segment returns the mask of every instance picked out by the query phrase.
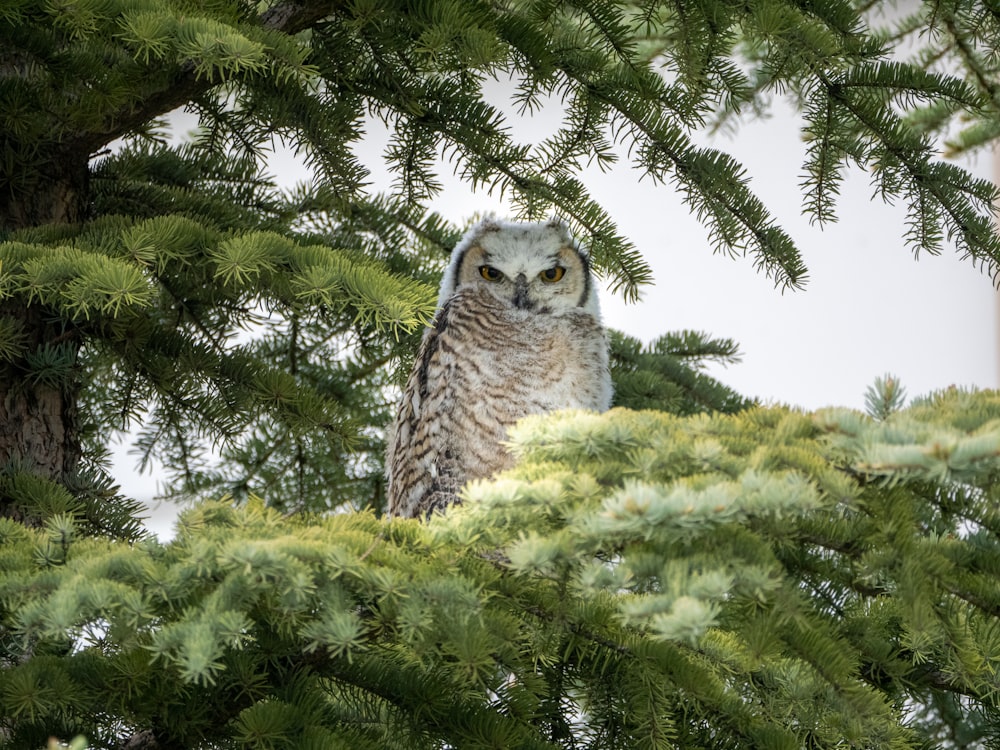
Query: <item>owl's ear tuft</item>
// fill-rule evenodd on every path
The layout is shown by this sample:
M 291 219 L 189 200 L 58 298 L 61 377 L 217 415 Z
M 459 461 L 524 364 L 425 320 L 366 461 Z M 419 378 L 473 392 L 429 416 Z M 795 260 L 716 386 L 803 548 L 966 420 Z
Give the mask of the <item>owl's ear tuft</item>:
M 482 220 L 477 227 L 477 234 L 482 233 L 490 233 L 502 231 L 502 224 L 493 217 L 489 217 Z
M 557 215 L 553 215 L 545 224 L 546 228 L 556 230 L 560 235 L 562 242 L 565 246 L 574 248 L 576 252 L 584 256 L 589 254 L 587 248 L 582 245 L 582 243 L 575 239 L 570 231 L 569 226 L 562 218 Z

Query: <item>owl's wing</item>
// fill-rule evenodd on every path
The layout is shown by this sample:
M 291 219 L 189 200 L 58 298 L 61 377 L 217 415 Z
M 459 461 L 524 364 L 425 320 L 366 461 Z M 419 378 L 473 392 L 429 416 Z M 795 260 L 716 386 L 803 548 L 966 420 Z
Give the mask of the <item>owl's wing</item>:
M 440 342 L 448 327 L 449 305 L 439 310 L 432 327 L 426 330 L 401 399 L 387 449 L 387 478 L 388 512 L 390 516 L 413 517 L 423 515 L 453 502 L 461 484 L 455 477 L 452 457 L 444 446 L 447 441 L 448 415 L 442 406 L 438 391 L 444 386 L 445 380 L 439 355 Z

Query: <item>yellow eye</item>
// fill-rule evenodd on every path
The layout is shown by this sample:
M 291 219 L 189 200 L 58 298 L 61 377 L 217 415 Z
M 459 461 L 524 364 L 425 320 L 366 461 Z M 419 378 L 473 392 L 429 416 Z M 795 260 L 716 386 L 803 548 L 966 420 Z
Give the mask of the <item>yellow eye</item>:
M 497 269 L 488 265 L 484 265 L 479 268 L 481 276 L 488 281 L 495 282 L 499 281 L 503 278 L 503 274 Z
M 539 278 L 543 281 L 549 283 L 557 282 L 563 278 L 565 272 L 565 268 L 561 266 L 555 266 L 545 270 L 539 274 Z

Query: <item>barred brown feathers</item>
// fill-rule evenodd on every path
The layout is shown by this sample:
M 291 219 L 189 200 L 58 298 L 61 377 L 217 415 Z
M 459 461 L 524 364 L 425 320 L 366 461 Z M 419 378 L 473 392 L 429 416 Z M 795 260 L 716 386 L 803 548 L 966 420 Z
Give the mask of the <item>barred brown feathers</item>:
M 526 415 L 571 408 L 605 410 L 610 406 L 611 392 L 607 345 L 586 254 L 575 244 L 563 225 L 555 220 L 541 224 L 513 224 L 489 219 L 474 227 L 456 247 L 441 286 L 440 307 L 432 327 L 425 332 L 391 432 L 387 457 L 389 515 L 408 517 L 422 516 L 456 502 L 462 485 L 470 479 L 489 476 L 512 465 L 512 459 L 502 445 L 509 427 Z

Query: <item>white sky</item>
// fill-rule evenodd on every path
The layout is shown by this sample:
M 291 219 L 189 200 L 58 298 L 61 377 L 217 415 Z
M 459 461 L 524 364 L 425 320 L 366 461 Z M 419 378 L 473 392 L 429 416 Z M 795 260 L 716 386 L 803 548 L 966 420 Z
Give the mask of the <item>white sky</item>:
M 713 255 L 703 230 L 668 187 L 635 187 L 622 180 L 594 186 L 595 193 L 654 266 L 657 283 L 635 307 L 605 297 L 607 323 L 647 340 L 666 330 L 690 328 L 736 339 L 745 355 L 742 363 L 712 373 L 745 395 L 811 409 L 833 404 L 862 408 L 864 390 L 878 376 L 888 373 L 898 376 L 911 397 L 952 385 L 995 387 L 997 378 L 995 295 L 990 278 L 949 248 L 940 256 L 921 255 L 917 261 L 903 242 L 905 206 L 890 206 L 874 197 L 869 175 L 855 168 L 843 186 L 838 207 L 839 222 L 820 229 L 800 213 L 803 146 L 790 110 L 778 117 L 744 126 L 733 140 L 718 138 L 714 144 L 744 164 L 752 178 L 752 187 L 800 248 L 810 273 L 805 290 L 782 292 L 754 269 L 752 259 Z M 991 160 L 985 157 L 965 165 L 979 176 L 990 178 Z
M 810 409 L 833 405 L 863 408 L 863 393 L 876 377 L 889 373 L 898 377 L 910 397 L 953 385 L 994 388 L 997 383 L 996 296 L 989 277 L 949 249 L 938 257 L 923 255 L 917 260 L 903 242 L 905 210 L 903 206 L 889 206 L 874 198 L 869 176 L 858 169 L 848 173 L 838 205 L 839 222 L 821 229 L 802 216 L 800 187 L 804 148 L 792 110 L 778 104 L 771 119 L 744 124 L 735 136 L 717 136 L 707 143 L 731 154 L 748 169 L 753 190 L 798 244 L 810 273 L 805 290 L 782 292 L 753 268 L 753 259 L 713 254 L 706 232 L 670 186 L 641 182 L 625 158 L 611 173 L 588 172 L 584 179 L 592 193 L 651 264 L 656 278 L 639 303 L 629 304 L 607 293 L 601 295 L 605 323 L 647 342 L 669 331 L 692 329 L 737 340 L 744 355 L 742 363 L 710 372 L 743 394 L 770 403 L 786 403 Z M 430 207 L 460 225 L 477 213 L 507 214 L 504 204 L 489 195 L 475 194 L 445 166 L 441 174 L 445 189 Z M 114 471 L 125 492 L 141 498 L 154 493 L 156 477 L 136 475 L 134 458 L 123 445 L 116 453 Z M 360 156 L 373 168 L 373 192 L 388 188 L 391 179 L 379 166 L 387 135 L 376 122 Z M 550 133 L 560 113 L 555 107 L 530 119 L 512 123 L 515 139 L 530 142 Z M 307 177 L 302 165 L 284 151 L 272 160 L 273 172 L 288 186 Z M 168 528 L 176 509 L 170 505 L 155 512 L 150 524 L 160 532 Z M 986 155 L 963 165 L 982 177 L 991 177 L 992 162 Z M 505 96 L 499 85 L 490 89 L 490 97 Z

